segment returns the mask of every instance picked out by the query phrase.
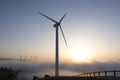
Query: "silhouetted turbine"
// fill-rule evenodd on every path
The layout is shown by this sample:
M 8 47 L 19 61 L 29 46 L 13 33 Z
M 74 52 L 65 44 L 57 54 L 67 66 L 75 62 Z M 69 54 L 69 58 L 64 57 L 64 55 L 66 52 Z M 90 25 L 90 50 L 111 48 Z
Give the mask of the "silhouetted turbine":
M 38 12 L 38 13 L 47 18 L 55 23 L 55 24 L 52 26 L 56 28 L 56 56 L 55 60 L 56 58 L 55 63 L 55 76 L 58 77 L 59 75 L 59 31 L 58 33 L 59 29 L 58 27 L 60 27 L 60 29 L 62 33 L 66 46 L 67 46 L 67 42 L 64 34 L 62 29 L 61 24 L 62 21 L 66 15 L 66 12 L 64 15 L 60 20 L 59 22 L 58 22 L 51 18 L 47 16 L 40 12 Z

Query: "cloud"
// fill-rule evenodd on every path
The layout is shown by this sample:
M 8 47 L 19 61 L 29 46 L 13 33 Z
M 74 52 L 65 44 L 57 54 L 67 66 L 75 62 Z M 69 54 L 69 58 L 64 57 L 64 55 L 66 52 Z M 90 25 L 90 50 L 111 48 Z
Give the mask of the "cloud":
M 75 63 L 71 64 L 70 63 L 68 64 L 65 63 L 61 65 L 61 68 L 67 70 L 77 72 L 92 72 L 97 71 L 110 70 L 119 70 L 120 68 L 120 62 L 116 61 L 104 62 L 98 62 L 96 61 L 91 63 L 87 63 L 73 64 Z
M 33 75 L 36 75 L 42 77 L 46 74 L 52 75 L 53 77 L 54 73 L 54 63 L 50 62 L 46 63 L 48 62 L 44 63 L 40 63 L 26 62 L 21 62 L 17 60 L 11 60 L 7 59 L 3 60 L 0 59 L 0 67 L 5 67 L 12 68 L 16 70 L 23 70 L 22 75 L 21 73 L 22 78 L 24 74 L 24 77 L 27 77 L 32 78 Z M 112 70 L 119 70 L 120 68 L 120 62 L 118 61 L 116 61 L 102 62 L 95 61 L 91 63 L 77 63 L 79 64 L 74 63 L 70 63 L 64 62 L 65 63 L 60 63 L 60 74 L 63 76 L 67 75 L 68 76 L 77 75 L 81 73 L 82 72 L 92 72 L 97 71 Z

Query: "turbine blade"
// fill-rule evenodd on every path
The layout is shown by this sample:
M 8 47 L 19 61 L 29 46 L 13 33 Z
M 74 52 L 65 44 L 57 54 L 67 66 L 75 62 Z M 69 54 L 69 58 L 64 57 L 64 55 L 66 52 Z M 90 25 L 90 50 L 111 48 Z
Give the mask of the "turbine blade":
M 60 24 L 60 29 L 62 33 L 62 35 L 64 39 L 66 45 L 67 47 L 67 42 L 63 31 L 61 26 Z
M 59 23 L 61 23 L 64 18 L 65 17 L 67 13 L 65 13 L 63 17 L 60 19 Z
M 47 16 L 40 12 L 38 12 L 38 13 L 52 21 L 56 23 L 58 23 L 58 22 Z

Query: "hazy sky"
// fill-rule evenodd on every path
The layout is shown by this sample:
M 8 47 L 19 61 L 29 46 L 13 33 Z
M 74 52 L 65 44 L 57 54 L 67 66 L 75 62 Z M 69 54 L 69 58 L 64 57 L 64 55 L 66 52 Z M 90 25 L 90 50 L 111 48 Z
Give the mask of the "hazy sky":
M 55 28 L 53 27 L 54 23 L 45 18 L 39 14 L 38 13 L 39 11 L 58 21 L 67 11 L 67 15 L 65 18 L 62 23 L 62 27 L 64 31 L 68 44 L 66 48 L 63 38 L 60 32 L 60 61 L 66 62 L 66 60 L 70 62 L 74 62 L 76 57 L 72 57 L 74 54 L 78 56 L 84 56 L 81 54 L 76 54 L 76 52 L 73 52 L 72 55 L 70 53 L 75 50 L 74 49 L 82 47 L 85 47 L 85 50 L 91 50 L 91 54 L 89 54 L 88 58 L 84 59 L 87 61 L 100 61 L 119 60 L 120 58 L 120 0 L 0 0 L 0 57 L 19 57 L 19 55 L 23 55 L 28 57 L 33 56 L 38 56 L 41 61 L 52 61 L 54 60 L 55 52 Z M 85 54 L 84 51 L 83 54 Z

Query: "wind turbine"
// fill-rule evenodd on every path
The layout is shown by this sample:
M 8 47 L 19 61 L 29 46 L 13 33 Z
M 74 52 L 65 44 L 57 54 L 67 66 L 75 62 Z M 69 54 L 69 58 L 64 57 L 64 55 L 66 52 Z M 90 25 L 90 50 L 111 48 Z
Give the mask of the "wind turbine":
M 56 28 L 56 49 L 55 53 L 56 51 L 55 60 L 55 77 L 59 77 L 59 26 L 62 33 L 66 46 L 67 46 L 67 42 L 65 36 L 63 32 L 63 30 L 61 26 L 61 23 L 64 18 L 65 17 L 67 13 L 66 12 L 62 18 L 61 18 L 59 22 L 54 20 L 54 19 L 51 18 L 47 16 L 40 12 L 37 12 L 40 14 L 50 20 L 54 22 L 55 24 L 54 23 L 53 27 Z

